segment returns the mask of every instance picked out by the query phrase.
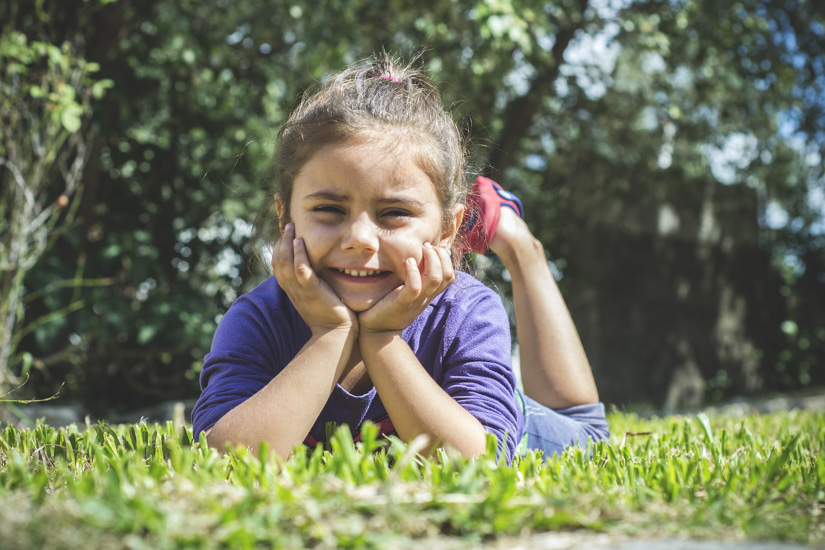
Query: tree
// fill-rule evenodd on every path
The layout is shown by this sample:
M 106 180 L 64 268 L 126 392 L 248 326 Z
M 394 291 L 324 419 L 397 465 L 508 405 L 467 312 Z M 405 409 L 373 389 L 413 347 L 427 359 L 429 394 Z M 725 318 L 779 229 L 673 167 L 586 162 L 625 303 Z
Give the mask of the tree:
M 260 203 L 275 130 L 302 91 L 327 72 L 383 49 L 408 54 L 426 45 L 421 57 L 473 138 L 477 169 L 504 180 L 526 199 L 530 223 L 564 276 L 562 283 L 607 400 L 650 399 L 680 385 L 673 371 L 687 371 L 700 396 L 757 390 L 769 383 L 800 384 L 801 366 L 824 356 L 821 314 L 807 304 L 822 293 L 821 272 L 823 251 L 807 196 L 822 185 L 822 174 L 808 159 L 821 148 L 821 9 L 812 4 L 749 0 L 721 10 L 701 2 L 638 1 L 614 6 L 580 0 L 405 3 L 399 0 L 324 4 L 278 0 L 200 3 L 192 1 L 118 2 L 93 11 L 85 1 L 44 1 L 42 10 L 15 2 L 6 26 L 59 45 L 69 36 L 84 36 L 85 57 L 100 64 L 100 76 L 115 82 L 85 127 L 97 136 L 89 144 L 82 199 L 72 226 L 25 279 L 29 290 L 72 279 L 79 263 L 86 278 L 111 280 L 116 284 L 60 290 L 29 300 L 32 315 L 48 314 L 80 299 L 91 305 L 37 327 L 20 345 L 32 354 L 38 385 L 45 394 L 65 379 L 68 394 L 103 408 L 136 406 L 150 399 L 187 397 L 197 392 L 195 378 L 219 316 L 258 276 L 249 272 L 248 224 Z M 768 224 L 768 213 L 777 209 L 788 214 L 785 228 Z M 788 263 L 789 251 L 808 267 L 803 273 Z M 749 279 L 745 264 L 759 265 L 759 281 Z M 488 272 L 506 292 L 506 284 L 495 265 Z M 786 364 L 784 375 L 771 373 L 775 364 Z
M 616 387 L 624 396 L 664 395 L 671 406 L 715 394 L 719 396 L 811 384 L 814 360 L 825 353 L 822 316 L 800 312 L 823 298 L 822 202 L 813 209 L 811 200 L 823 189 L 822 153 L 823 148 L 825 73 L 822 62 L 824 10 L 813 2 L 782 3 L 753 0 L 718 9 L 705 2 L 634 2 L 617 13 L 615 25 L 616 62 L 608 78 L 602 78 L 604 92 L 572 111 L 573 140 L 554 132 L 555 145 L 569 155 L 576 144 L 591 143 L 594 148 L 573 166 L 579 183 L 570 187 L 565 207 L 574 211 L 566 227 L 570 273 L 579 289 L 579 313 L 600 312 L 603 320 L 586 332 L 600 335 L 600 364 L 606 366 L 607 393 Z M 805 298 L 800 300 L 791 276 L 799 254 L 807 258 Z M 787 222 L 777 225 L 775 211 L 786 212 Z M 790 334 L 788 328 L 804 327 L 805 336 Z M 597 238 L 582 236 L 582 227 L 590 228 Z M 614 267 L 600 270 L 596 266 L 612 262 Z M 797 341 L 807 348 L 795 351 Z
M 22 364 L 24 372 L 31 363 L 30 353 L 15 354 L 22 337 L 48 322 L 49 317 L 41 317 L 24 325 L 26 302 L 32 298 L 24 295 L 24 281 L 29 272 L 72 222 L 79 201 L 82 175 L 86 160 L 86 133 L 82 129 L 89 116 L 92 99 L 101 97 L 109 83 L 104 80 L 94 81 L 93 76 L 99 67 L 85 61 L 69 41 L 59 46 L 43 42 L 30 41 L 21 32 L 9 32 L 0 36 L 0 134 L 0 274 L 0 394 L 4 393 L 10 383 L 20 383 L 13 367 Z M 81 299 L 50 313 L 51 317 L 67 315 L 83 306 Z M 76 278 L 74 284 L 83 284 Z
M 30 347 L 49 351 L 34 353 L 36 372 L 67 383 L 66 394 L 110 396 L 109 400 L 133 406 L 149 396 L 174 397 L 193 393 L 192 381 L 220 314 L 251 278 L 244 267 L 250 251 L 244 247 L 255 192 L 270 155 L 272 127 L 284 118 L 297 92 L 328 71 L 385 47 L 409 52 L 424 42 L 432 44 L 424 59 L 439 74 L 447 74 L 457 61 L 430 53 L 455 48 L 457 40 L 476 55 L 457 60 L 459 70 L 473 76 L 484 88 L 477 97 L 486 110 L 502 95 L 500 83 L 510 69 L 506 58 L 497 60 L 490 54 L 507 42 L 500 21 L 518 21 L 512 6 L 479 12 L 454 4 L 434 3 L 424 15 L 400 8 L 401 17 L 389 25 L 382 3 L 348 6 L 327 18 L 310 17 L 312 5 L 272 1 L 261 3 L 235 3 L 231 10 L 217 4 L 209 8 L 194 2 L 153 2 L 137 6 L 117 3 L 86 18 L 72 17 L 81 4 L 49 5 L 46 35 L 61 36 L 77 31 L 76 20 L 86 21 L 87 53 L 116 84 L 92 121 L 99 136 L 92 151 L 77 225 L 68 235 L 61 256 L 46 258 L 28 280 L 33 287 L 46 284 L 58 273 L 67 271 L 71 257 L 82 257 L 91 277 L 117 280 L 111 287 L 83 289 L 82 296 L 93 306 L 41 327 L 28 342 Z M 45 313 L 57 305 L 44 299 L 31 307 Z M 541 12 L 531 7 L 530 18 L 541 21 Z M 31 25 L 23 14 L 17 16 L 21 26 Z M 494 75 L 489 81 L 480 78 L 485 69 Z M 409 36 L 400 37 L 399 28 L 409 29 Z M 447 99 L 462 96 L 457 89 Z M 55 294 L 54 302 L 67 299 Z

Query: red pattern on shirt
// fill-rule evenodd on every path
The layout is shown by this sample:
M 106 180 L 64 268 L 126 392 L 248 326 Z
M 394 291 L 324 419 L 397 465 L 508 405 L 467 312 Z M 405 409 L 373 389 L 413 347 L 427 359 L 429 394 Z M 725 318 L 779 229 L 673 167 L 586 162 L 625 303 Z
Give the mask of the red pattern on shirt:
M 378 429 L 378 433 L 379 437 L 387 437 L 395 435 L 397 436 L 397 433 L 391 420 L 388 415 L 386 415 L 378 419 L 372 421 Z M 323 445 L 325 441 L 316 439 L 308 434 L 302 444 L 312 447 Z M 357 433 L 353 434 L 353 439 L 356 443 L 361 440 L 361 435 L 360 430 Z

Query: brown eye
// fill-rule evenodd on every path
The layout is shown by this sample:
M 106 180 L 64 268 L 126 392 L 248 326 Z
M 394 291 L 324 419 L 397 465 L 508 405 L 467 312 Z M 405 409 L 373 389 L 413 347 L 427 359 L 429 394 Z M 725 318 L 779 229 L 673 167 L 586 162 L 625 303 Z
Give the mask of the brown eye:
M 321 205 L 313 208 L 312 211 L 318 213 L 344 214 L 344 210 L 340 207 L 332 205 Z
M 386 217 L 395 218 L 408 217 L 412 216 L 412 213 L 406 210 L 400 209 L 392 209 L 381 214 Z

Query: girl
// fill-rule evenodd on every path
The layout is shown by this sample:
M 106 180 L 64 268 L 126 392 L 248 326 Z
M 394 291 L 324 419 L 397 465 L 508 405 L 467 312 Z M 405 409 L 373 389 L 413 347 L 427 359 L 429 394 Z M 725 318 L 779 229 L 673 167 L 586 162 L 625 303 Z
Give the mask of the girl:
M 479 177 L 465 202 L 465 153 L 460 135 L 428 77 L 387 58 L 347 69 L 304 97 L 279 134 L 274 178 L 278 186 L 273 203 L 280 231 L 272 253 L 273 276 L 236 301 L 220 322 L 201 374 L 202 394 L 193 411 L 194 434 L 205 433 L 209 445 L 223 449 L 228 442 L 256 449 L 263 440 L 280 457 L 288 457 L 295 445 L 323 443 L 327 423 L 347 424 L 356 436 L 365 419 L 406 441 L 424 435 L 429 449 L 447 445 L 470 457 L 484 452 L 486 432 L 494 434 L 507 461 L 513 458 L 520 443 L 552 455 L 569 445 L 607 438 L 608 430 L 586 356 L 539 244 L 523 221 L 520 201 L 490 180 Z M 510 362 L 509 321 L 497 294 L 453 266 L 462 253 L 489 251 L 498 255 L 511 275 L 526 396 L 517 392 Z M 275 227 L 264 218 L 258 234 L 273 235 Z

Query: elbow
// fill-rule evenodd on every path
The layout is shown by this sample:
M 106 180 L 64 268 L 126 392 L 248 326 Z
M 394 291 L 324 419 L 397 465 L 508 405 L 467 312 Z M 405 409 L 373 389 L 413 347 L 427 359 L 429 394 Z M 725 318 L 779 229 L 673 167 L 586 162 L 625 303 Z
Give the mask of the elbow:
M 479 434 L 474 431 L 462 437 L 443 438 L 433 434 L 420 434 L 401 439 L 407 444 L 408 452 L 414 455 L 419 455 L 430 458 L 435 458 L 437 450 L 441 449 L 449 454 L 458 454 L 465 458 L 474 459 L 486 453 L 486 433 L 482 428 Z
M 444 445 L 445 448 L 450 449 L 464 457 L 473 460 L 485 454 L 487 449 L 486 446 L 486 441 L 483 437 L 479 440 L 461 442 L 461 444 L 451 445 Z
M 488 450 L 487 443 L 487 432 L 480 423 L 475 427 L 462 437 L 456 440 L 442 446 L 452 449 L 464 457 L 470 459 L 475 459 L 485 454 Z
M 225 438 L 221 437 L 220 430 L 216 430 L 212 427 L 200 432 L 204 435 L 207 446 L 220 452 L 225 453 L 227 452 L 228 448 L 227 444 L 228 442 Z
M 279 445 L 270 441 L 262 437 L 250 437 L 237 434 L 233 437 L 232 434 L 227 434 L 221 428 L 219 423 L 212 429 L 202 431 L 206 438 L 207 446 L 216 450 L 224 454 L 230 453 L 233 448 L 240 447 L 246 448 L 251 454 L 257 458 L 264 452 L 269 458 L 278 462 L 284 462 L 290 459 L 293 453 L 293 445 Z

